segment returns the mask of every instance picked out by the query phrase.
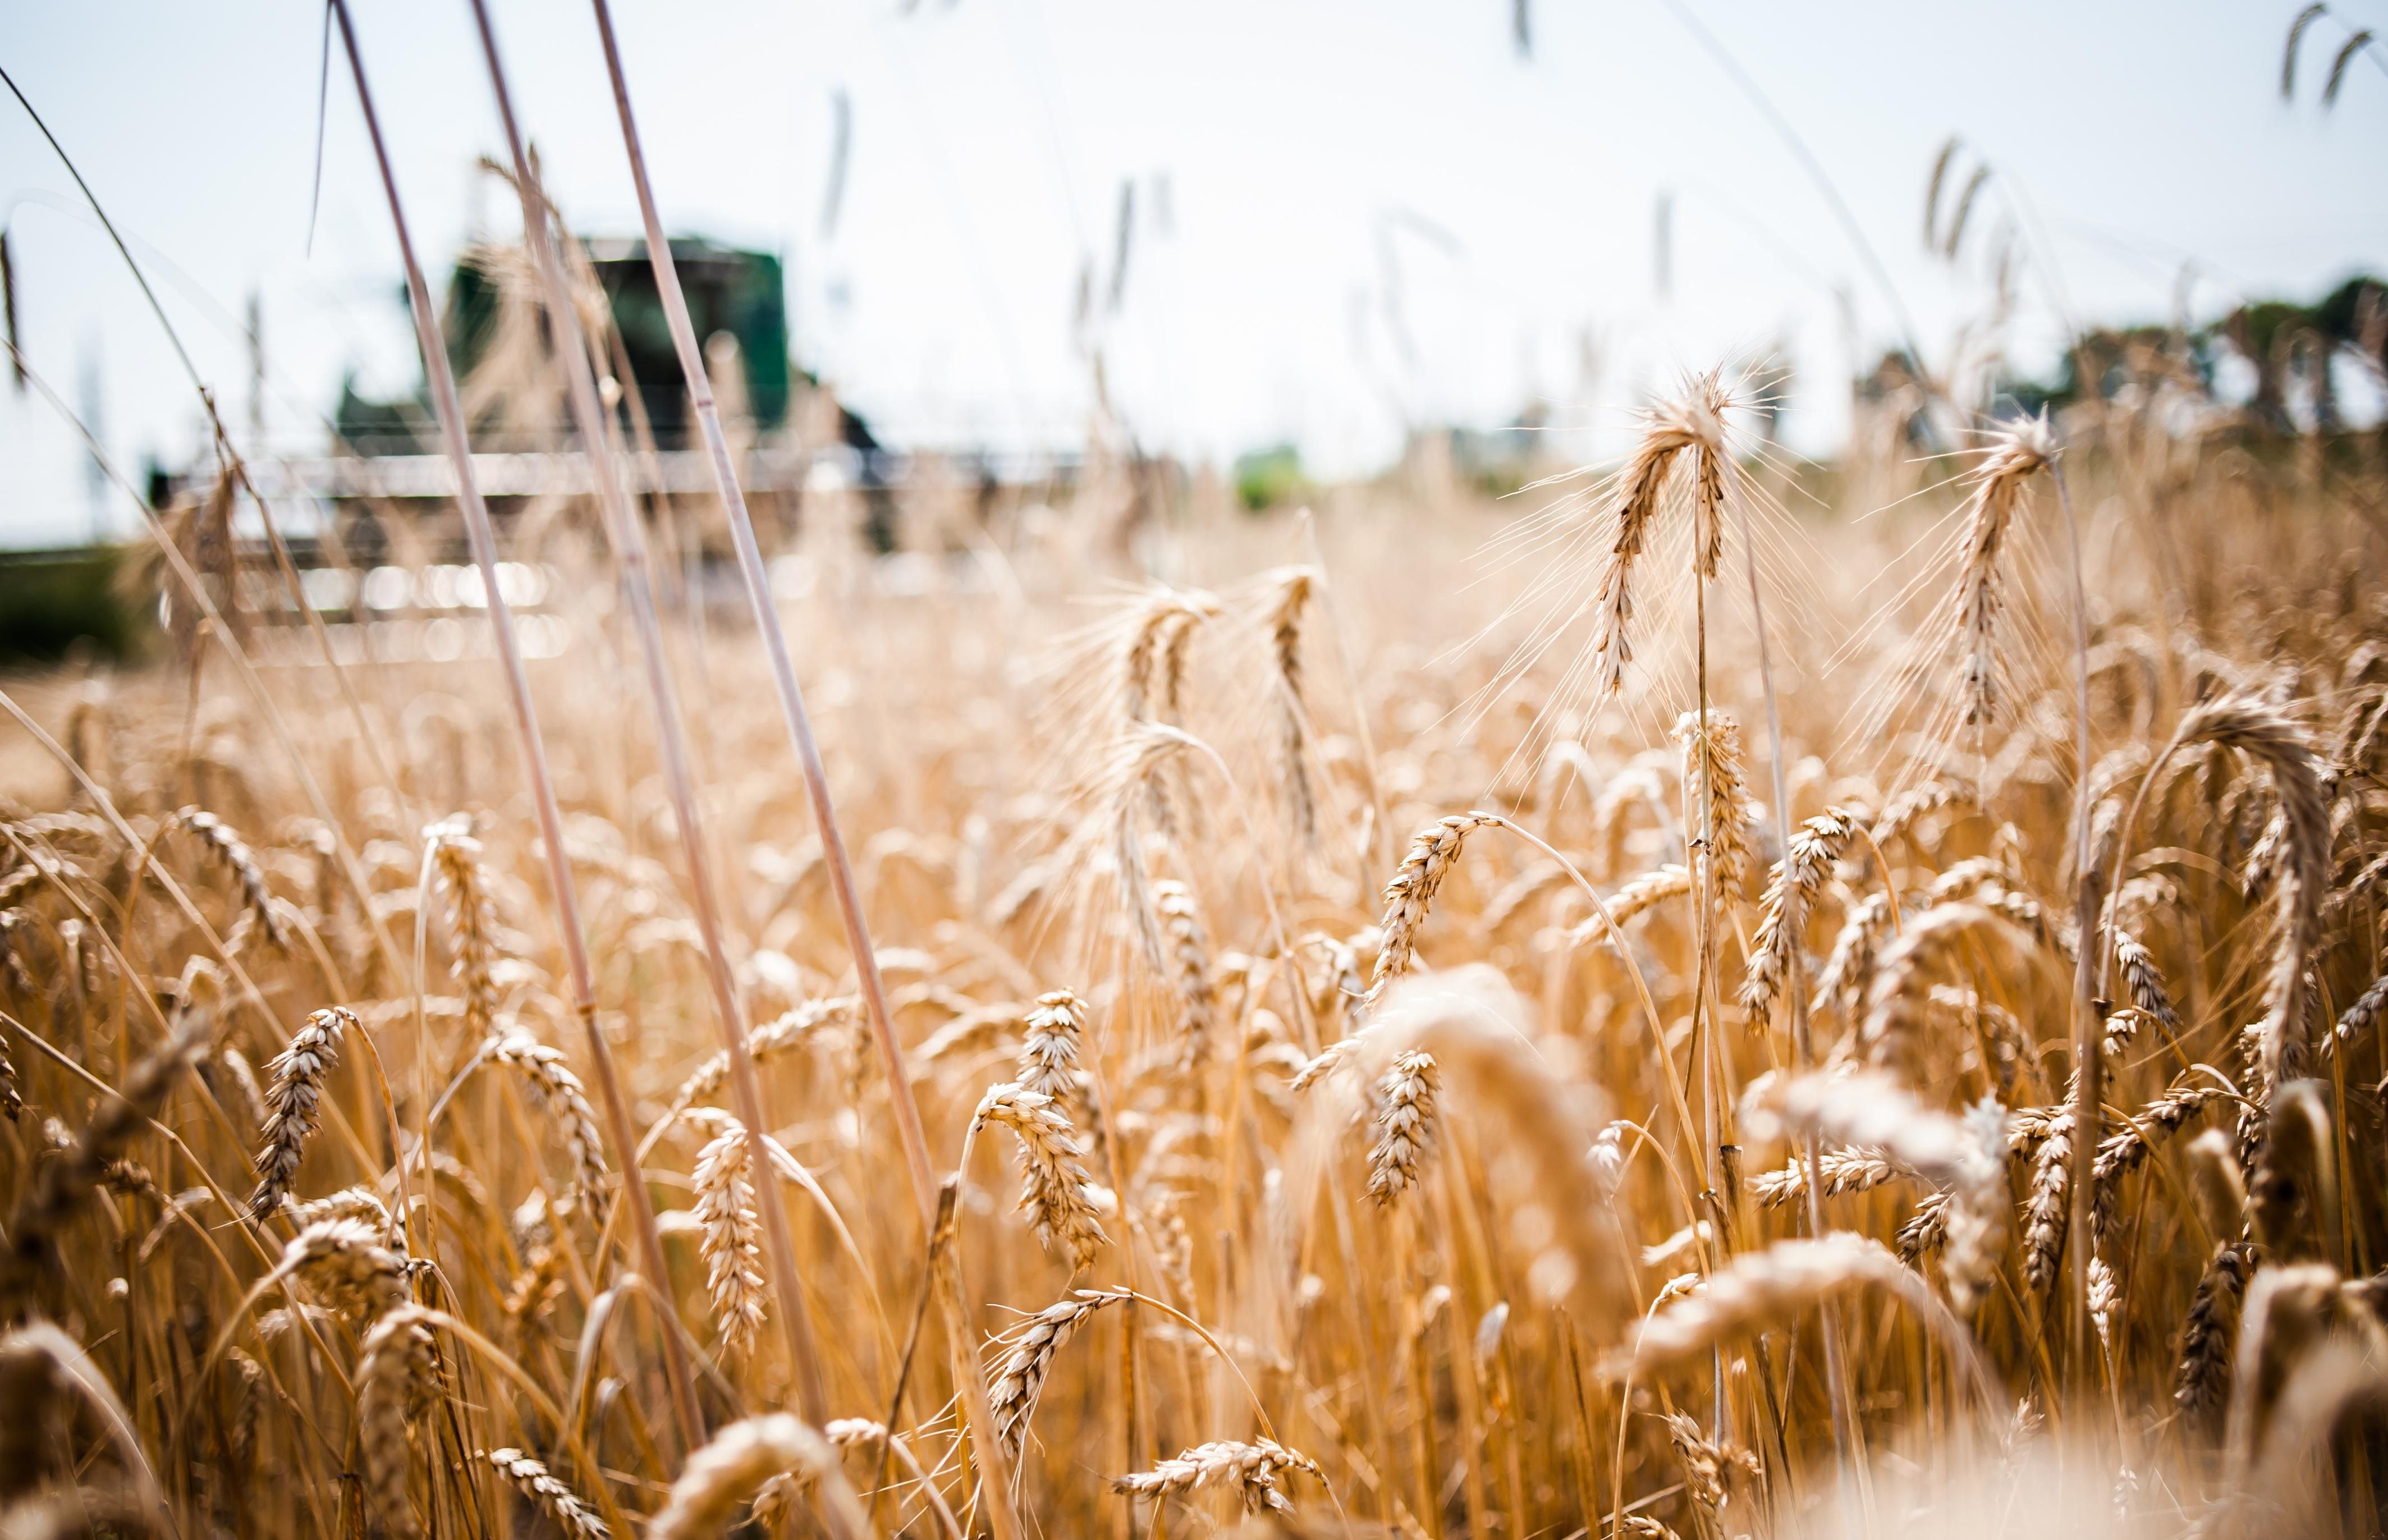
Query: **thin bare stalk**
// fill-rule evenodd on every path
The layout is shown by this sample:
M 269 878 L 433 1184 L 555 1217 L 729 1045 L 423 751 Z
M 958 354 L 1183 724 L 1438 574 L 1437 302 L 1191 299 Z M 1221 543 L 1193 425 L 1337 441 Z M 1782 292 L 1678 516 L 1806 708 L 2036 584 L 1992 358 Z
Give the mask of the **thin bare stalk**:
M 459 502 L 488 606 L 536 808 L 576 1009 L 596 1075 L 609 1138 L 623 1165 L 622 1188 L 645 1272 L 658 1279 L 670 1277 L 649 1193 L 637 1173 L 637 1139 L 609 1045 L 597 1025 L 593 980 L 575 881 L 569 867 L 560 814 L 511 613 L 496 571 L 495 538 L 488 512 L 474 477 L 470 449 L 450 360 L 424 274 L 415 254 L 344 0 L 335 0 L 335 7 L 389 207 L 407 276 L 411 305 L 446 448 L 459 478 Z M 671 1332 L 661 1335 L 676 1420 L 685 1447 L 692 1449 L 702 1441 L 703 1428 L 685 1348 Z
M 1789 877 L 1790 811 L 1780 718 L 1747 490 L 1736 474 L 1727 478 L 1728 498 L 1740 528 L 1761 689 L 1767 716 L 1771 790 L 1777 825 L 1785 831 L 1785 882 L 1778 920 L 1786 943 L 1781 960 L 1790 1010 L 1794 1075 L 1805 1075 L 1812 1066 L 1813 1051 L 1805 974 L 1804 894 Z M 1826 1301 L 1821 1320 L 1837 1469 L 1844 1472 L 1842 1490 L 1846 1510 L 1850 1485 L 1846 1476 L 1856 1444 L 1854 1405 L 1838 1324 L 1837 1304 Z M 1823 1238 L 1821 1140 L 1810 1131 L 1802 1147 L 1807 1168 L 1805 1215 L 1810 1238 Z
M 485 2 L 474 0 L 476 21 L 506 136 L 524 218 L 525 234 L 541 278 L 558 354 L 565 369 L 571 407 L 595 481 L 620 579 L 640 642 L 676 824 L 688 871 L 695 923 L 704 944 L 718 1023 L 724 1037 L 737 1115 L 747 1129 L 755 1170 L 771 1170 L 767 1118 L 745 1031 L 733 967 L 727 950 L 684 723 L 668 669 L 642 530 L 621 483 L 577 308 L 548 228 L 548 206 L 527 156 Z M 809 1313 L 779 1184 L 766 1182 L 757 1196 L 800 1402 L 807 1419 L 818 1425 L 827 1414 Z
M 646 170 L 606 0 L 592 0 L 643 223 L 649 258 L 676 350 L 706 444 L 716 488 L 725 508 L 746 592 L 763 641 L 782 715 L 804 772 L 827 869 L 889 1087 L 900 1139 L 924 1228 L 934 1218 L 936 1183 L 899 1040 L 895 1034 L 878 963 L 855 887 L 850 861 L 834 810 L 825 770 L 770 592 L 768 580 Z
M 2097 1149 L 2102 1138 L 2102 1026 L 2092 991 L 2093 948 L 2085 943 L 2077 948 L 2072 1006 L 2074 1082 L 2069 1224 L 2073 1289 L 2069 1308 L 2072 1366 L 2086 1385 L 2094 1370 L 2090 1266 L 2095 1241 L 2092 1209 Z M 2074 849 L 2077 875 L 2076 934 L 2087 940 L 2097 935 L 2104 875 L 2091 853 L 2090 711 L 2087 604 L 2078 527 L 2061 465 L 2051 456 L 2048 462 L 2064 518 L 2069 551 L 2076 646 L 2077 745 Z

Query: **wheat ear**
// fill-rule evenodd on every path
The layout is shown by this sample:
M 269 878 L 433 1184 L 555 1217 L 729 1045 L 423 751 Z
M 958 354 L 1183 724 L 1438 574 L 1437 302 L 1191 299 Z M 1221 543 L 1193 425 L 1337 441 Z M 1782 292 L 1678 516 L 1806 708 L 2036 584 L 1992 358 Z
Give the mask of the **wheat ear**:
M 1442 818 L 1420 830 L 1401 866 L 1384 889 L 1385 909 L 1381 924 L 1382 937 L 1365 1006 L 1373 1013 L 1390 984 L 1409 969 L 1418 931 L 1426 918 L 1435 896 L 1459 855 L 1468 834 L 1488 821 L 1480 814 L 1461 814 Z
M 565 1483 L 551 1474 L 547 1465 L 514 1447 L 482 1452 L 482 1457 L 502 1479 L 553 1521 L 567 1540 L 609 1540 L 609 1527 Z
M 1750 809 L 1745 787 L 1740 730 L 1733 717 L 1710 708 L 1704 732 L 1697 713 L 1683 713 L 1673 731 L 1683 756 L 1683 782 L 1688 805 L 1697 798 L 1708 804 L 1703 818 L 1694 819 L 1687 805 L 1686 821 L 1695 827 L 1705 821 L 1709 849 L 1693 864 L 1710 870 L 1713 881 L 1704 885 L 1728 904 L 1739 892 L 1748 865 Z
M 2173 1384 L 2174 1403 L 2193 1424 L 2209 1425 L 2227 1396 L 2233 1347 L 2230 1320 L 2244 1292 L 2253 1263 L 2253 1248 L 2243 1241 L 2227 1241 L 2217 1245 L 2197 1283 L 2182 1330 Z
M 807 1001 L 752 1029 L 747 1035 L 747 1050 L 756 1063 L 802 1046 L 822 1030 L 838 1025 L 850 1026 L 859 1020 L 863 1010 L 859 996 L 846 995 Z M 727 1050 L 716 1050 L 684 1081 L 673 1098 L 673 1111 L 681 1111 L 718 1093 L 730 1071 Z
M 581 1081 L 568 1066 L 562 1051 L 522 1032 L 503 1034 L 491 1050 L 493 1059 L 519 1074 L 533 1103 L 559 1128 L 573 1169 L 575 1192 L 593 1213 L 605 1191 L 607 1172 L 603 1157 L 603 1138 Z
M 1376 1120 L 1380 1134 L 1369 1152 L 1368 1195 L 1380 1206 L 1388 1206 L 1420 1179 L 1424 1162 L 1431 1154 L 1437 1137 L 1437 1104 L 1440 1084 L 1437 1063 L 1430 1053 L 1410 1050 L 1397 1055 L 1378 1087 L 1382 1102 Z
M 1645 1320 L 1629 1348 L 1607 1362 L 1605 1373 L 1640 1376 L 1707 1353 L 1729 1338 L 1757 1330 L 1851 1288 L 1881 1287 L 1914 1310 L 1966 1367 L 1994 1417 L 2002 1407 L 1963 1326 L 1935 1298 L 1922 1279 L 1879 1243 L 1849 1232 L 1834 1232 L 1817 1240 L 1779 1241 L 1764 1250 L 1742 1254 L 1708 1278 L 1705 1286 Z
M 862 1540 L 870 1531 L 868 1521 L 844 1476 L 837 1449 L 819 1432 L 792 1414 L 775 1413 L 741 1419 L 719 1430 L 706 1445 L 690 1455 L 663 1508 L 649 1525 L 645 1540 L 713 1540 L 723 1534 L 740 1505 L 768 1481 L 794 1468 L 807 1471 L 822 1508 L 822 1517 L 837 1540 Z
M 771 1477 L 756 1492 L 747 1521 L 769 1534 L 781 1534 L 784 1526 L 794 1521 L 798 1500 L 816 1485 L 810 1468 L 802 1466 Z M 854 1450 L 873 1451 L 887 1441 L 888 1434 L 884 1425 L 866 1419 L 847 1419 L 830 1420 L 820 1431 L 827 1442 L 842 1453 Z
M 1760 916 L 1737 998 L 1749 1025 L 1756 1031 L 1765 1026 L 1785 980 L 1785 961 L 1789 948 L 1803 945 L 1800 937 L 1786 933 L 1785 913 L 1810 914 L 1831 872 L 1858 829 L 1855 815 L 1835 806 L 1802 822 L 1790 840 L 1784 859 L 1773 864 L 1762 902 Z M 1797 902 L 1786 910 L 1787 898 Z
M 409 1540 L 423 1534 L 409 1494 L 412 1461 L 409 1426 L 415 1413 L 436 1392 L 436 1366 L 429 1310 L 401 1303 L 382 1314 L 363 1342 L 357 1371 L 359 1431 L 372 1509 L 386 1534 Z
M 1086 1021 L 1086 1005 L 1073 991 L 1064 988 L 1042 994 L 1023 1019 L 1023 1040 L 1018 1061 L 1018 1084 L 1023 1088 L 1049 1098 L 1064 1109 L 1072 1105 L 1078 1093 L 1080 1046 Z
M 464 1005 L 465 1029 L 473 1038 L 494 1036 L 500 1004 L 494 969 L 499 956 L 496 918 L 478 859 L 482 846 L 473 834 L 470 817 L 458 813 L 424 830 L 444 896 L 455 948 L 453 970 Z
M 250 1200 L 249 1213 L 260 1221 L 279 1207 L 303 1156 L 306 1144 L 319 1127 L 324 1082 L 337 1063 L 343 1037 L 349 1029 L 362 1030 L 355 1014 L 345 1007 L 334 1006 L 313 1012 L 269 1066 L 273 1077 L 265 1097 L 267 1114 L 261 1130 L 264 1141 L 254 1162 L 261 1178 Z
M 1215 995 L 1211 979 L 1208 944 L 1195 899 L 1187 885 L 1175 880 L 1161 880 L 1151 885 L 1155 904 L 1167 946 L 1170 974 L 1179 1000 L 1186 1038 L 1182 1060 L 1188 1067 L 1207 1062 L 1216 1010 Z
M 1297 1470 L 1323 1480 L 1323 1472 L 1315 1460 L 1264 1438 L 1251 1444 L 1217 1440 L 1185 1451 L 1174 1458 L 1160 1460 L 1151 1470 L 1112 1478 L 1113 1490 L 1131 1496 L 1159 1498 L 1208 1487 L 1225 1487 L 1236 1491 L 1247 1514 L 1267 1510 L 1289 1515 L 1294 1508 L 1276 1484 L 1279 1475 Z
M 1907 1174 L 1878 1152 L 1852 1146 L 1818 1152 L 1816 1162 L 1822 1180 L 1821 1195 L 1832 1197 L 1865 1191 Z M 1805 1196 L 1809 1182 L 1809 1165 L 1797 1158 L 1779 1170 L 1761 1173 L 1750 1181 L 1751 1197 L 1764 1208 L 1777 1208 Z
M 1999 617 L 2005 605 L 2005 575 L 2001 561 L 2009 529 L 2025 481 L 2049 463 L 2055 451 L 2051 435 L 2044 419 L 2027 417 L 1994 438 L 1982 463 L 1970 474 L 1969 521 L 1959 583 L 1950 606 L 1967 658 L 1962 674 L 1962 723 L 1974 727 L 1994 721 L 2000 703 L 1999 680 L 2001 670 L 1997 648 Z
M 1653 532 L 1669 477 L 1681 454 L 1706 454 L 1702 445 L 1721 439 L 1712 406 L 1704 399 L 1688 398 L 1663 403 L 1652 411 L 1633 452 L 1613 484 L 1611 514 L 1615 521 L 1615 532 L 1593 603 L 1596 618 L 1593 647 L 1592 678 L 1600 700 L 1621 693 L 1625 669 L 1633 655 L 1629 628 L 1635 609 L 1631 591 L 1634 569 Z M 1710 492 L 1721 495 L 1721 485 L 1708 474 L 1700 474 L 1696 500 L 1695 566 L 1703 580 L 1714 577 L 1721 554 L 1721 526 Z
M 239 886 L 248 912 L 272 944 L 280 948 L 286 943 L 286 929 L 274 909 L 274 900 L 254 853 L 239 835 L 212 813 L 188 806 L 174 813 L 175 822 L 200 841 L 204 848 L 232 875 Z
M 1028 1424 L 1056 1354 L 1093 1314 L 1130 1296 L 1123 1291 L 1079 1290 L 1033 1316 L 997 1343 L 1008 1349 L 995 1371 L 988 1398 L 1006 1453 L 1017 1456 L 1025 1441 Z
M 1049 1254 L 1065 1254 L 1075 1268 L 1085 1268 L 1108 1239 L 1098 1222 L 1089 1189 L 1092 1179 L 1086 1170 L 1070 1119 L 1049 1098 L 1014 1084 L 1000 1084 L 987 1090 L 973 1116 L 972 1130 L 999 1122 L 1019 1137 L 1024 1186 L 1020 1203 L 1041 1243 Z
M 749 1349 L 766 1316 L 761 1224 L 751 1177 L 751 1142 L 743 1125 L 724 1114 L 721 1130 L 701 1152 L 692 1171 L 695 1215 L 718 1331 L 726 1350 L 739 1354 Z
M 1317 575 L 1309 567 L 1289 567 L 1276 576 L 1266 617 L 1277 713 L 1277 745 L 1285 802 L 1293 837 L 1299 849 L 1315 849 L 1318 837 L 1317 808 L 1304 753 L 1308 732 L 1301 655 L 1303 622 Z

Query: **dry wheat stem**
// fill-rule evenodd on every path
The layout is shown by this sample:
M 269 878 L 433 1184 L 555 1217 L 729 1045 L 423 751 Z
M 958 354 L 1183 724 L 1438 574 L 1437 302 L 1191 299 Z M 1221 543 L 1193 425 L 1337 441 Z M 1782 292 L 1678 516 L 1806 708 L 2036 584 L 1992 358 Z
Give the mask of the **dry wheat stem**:
M 935 1206 L 935 1181 L 902 1049 L 896 1034 L 822 758 L 790 655 L 753 525 L 734 469 L 664 225 L 655 202 L 606 3 L 591 0 L 638 200 L 650 265 L 706 448 L 717 492 L 724 504 L 747 599 L 767 655 L 783 721 L 803 773 L 832 891 L 880 1058 L 922 1226 L 931 1223 Z M 1015 1526 L 1008 1508 L 996 1516 L 999 1540 L 1010 1540 Z M 495 76 L 497 63 L 484 12 L 476 5 Z M 511 109 L 507 115 L 518 169 L 523 163 L 518 137 L 511 133 Z
M 409 302 L 444 449 L 458 476 L 458 503 L 485 596 L 533 800 L 578 1013 L 595 1069 L 611 1137 L 625 1163 L 634 1166 L 637 1142 L 610 1049 L 597 1025 L 593 986 L 575 881 L 567 856 L 562 821 L 508 601 L 498 578 L 494 532 L 472 470 L 472 455 L 452 371 L 426 281 L 414 251 L 346 4 L 337 0 L 334 6 L 405 269 Z M 664 1353 L 675 1419 L 684 1446 L 692 1447 L 703 1429 L 685 1349 L 676 1334 L 666 1333 Z M 632 1181 L 623 1188 L 643 1266 L 657 1279 L 669 1276 L 650 1197 L 642 1183 Z M 355 891 L 362 897 L 367 890 L 351 858 L 348 863 Z M 396 955 L 378 923 L 374 927 L 384 951 Z
M 756 1144 L 752 1158 L 758 1166 L 769 1158 L 761 1144 L 768 1124 L 757 1077 L 746 1049 L 744 1022 L 720 910 L 687 736 L 659 623 L 642 527 L 626 496 L 572 291 L 550 237 L 550 210 L 527 156 L 485 4 L 474 0 L 478 34 L 512 159 L 526 235 L 541 278 L 547 312 L 565 374 L 573 419 L 589 454 L 608 541 L 631 614 L 697 930 L 702 937 L 716 1022 L 729 1054 L 735 1111 Z M 759 1195 L 768 1254 L 801 1406 L 814 1421 L 823 1419 L 826 1394 L 785 1209 L 775 1183 L 765 1183 Z M 851 915 L 847 931 L 867 996 L 876 980 L 876 964 L 857 915 Z M 899 1126 L 910 1103 L 901 1057 L 891 1037 L 884 1040 Z M 917 1197 L 924 1217 L 934 1198 L 922 1146 L 908 1141 Z M 807 760 L 825 848 L 837 840 L 834 821 Z M 772 632 L 777 618 L 766 614 L 757 622 Z

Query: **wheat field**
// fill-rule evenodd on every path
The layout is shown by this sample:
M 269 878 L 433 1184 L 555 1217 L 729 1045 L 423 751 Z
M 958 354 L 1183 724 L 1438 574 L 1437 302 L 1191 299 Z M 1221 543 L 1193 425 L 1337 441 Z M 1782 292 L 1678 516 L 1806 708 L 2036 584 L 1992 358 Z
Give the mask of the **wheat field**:
M 508 347 L 457 382 L 386 157 L 379 163 L 456 494 L 453 527 L 366 564 L 235 529 L 256 490 L 206 388 L 215 477 L 147 521 L 122 580 L 163 621 L 145 661 L 0 680 L 0 1535 L 1318 1536 L 2376 1535 L 2388 1376 L 2388 1063 L 2383 1063 L 2388 457 L 2379 432 L 2293 433 L 2197 394 L 2185 336 L 2118 351 L 2102 388 L 2050 415 L 1993 417 L 1945 380 L 1862 399 L 1848 451 L 1819 466 L 1774 443 L 1767 372 L 1728 362 L 1650 401 L 1617 464 L 1559 470 L 1501 500 L 1424 467 L 1250 514 L 1206 477 L 1176 487 L 1099 422 L 1076 477 L 991 498 L 925 473 L 883 501 L 822 483 L 762 541 L 663 239 L 604 5 L 596 8 L 654 266 L 716 495 L 640 498 L 623 483 L 640 418 L 603 291 L 540 187 L 482 13 L 526 239 L 496 255 Z M 593 486 L 492 519 L 474 481 L 473 434 L 519 408 L 577 434 Z M 378 157 L 364 62 L 332 6 Z
M 1740 442 L 1729 378 L 1654 409 L 1629 460 L 1492 504 L 1365 487 L 1266 518 L 1200 505 L 1148 535 L 1159 583 L 1105 566 L 1099 477 L 1068 507 L 1002 517 L 923 592 L 890 592 L 826 509 L 796 552 L 820 580 L 785 606 L 897 1052 L 883 1051 L 754 628 L 732 612 L 666 610 L 666 661 L 682 694 L 709 891 L 699 901 L 638 650 L 592 519 L 566 513 L 541 533 L 564 653 L 528 666 L 607 1064 L 591 1061 L 520 741 L 496 661 L 335 663 L 210 622 L 179 662 L 11 683 L 2 936 L 8 1422 L 0 1469 L 9 1534 L 1048 1535 L 1235 1531 L 1478 1536 L 1967 1532 L 2373 1534 L 2380 1314 L 2382 725 L 2388 717 L 2388 620 L 2375 591 L 2377 462 L 2153 439 L 2125 413 L 2007 427 L 1963 452 L 1794 474 Z M 765 1128 L 748 1128 L 723 1025 L 742 1031 Z M 638 1144 L 622 1150 L 597 1104 L 611 1073 Z M 647 1263 L 624 1174 L 635 1166 L 663 1266 Z

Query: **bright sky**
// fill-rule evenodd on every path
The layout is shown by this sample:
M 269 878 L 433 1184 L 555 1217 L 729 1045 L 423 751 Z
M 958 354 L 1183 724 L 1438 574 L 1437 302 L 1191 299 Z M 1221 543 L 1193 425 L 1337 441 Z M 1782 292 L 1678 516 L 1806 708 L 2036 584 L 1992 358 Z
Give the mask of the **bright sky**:
M 2343 0 L 2308 34 L 2297 103 L 2279 99 L 2280 54 L 2295 0 L 1935 5 L 1533 0 L 1531 57 L 1517 55 L 1508 0 L 1226 0 L 1167 7 L 1107 0 L 616 1 L 631 86 L 667 224 L 782 254 L 798 353 L 899 445 L 1080 441 L 1091 394 L 1073 317 L 1083 267 L 1108 285 L 1123 184 L 1136 188 L 1123 302 L 1099 326 L 1113 397 L 1145 445 L 1204 460 L 1289 439 L 1330 474 L 1381 465 L 1415 423 L 1498 424 L 1542 398 L 1581 455 L 1609 445 L 1629 404 L 1685 369 L 1780 348 L 1796 366 L 1786 429 L 1802 447 L 1830 448 L 1843 426 L 1853 347 L 1870 358 L 1899 337 L 1894 305 L 1792 149 L 1693 29 L 1703 26 L 1812 150 L 1880 259 L 1932 360 L 1988 305 L 1991 237 L 2012 228 L 2029 263 L 2013 342 L 2026 366 L 2044 366 L 2061 305 L 2099 320 L 2164 320 L 2183 286 L 2201 319 L 2248 295 L 2313 298 L 2356 268 L 2387 268 L 2388 63 L 2359 58 L 2330 114 L 2317 101 L 2330 57 L 2356 26 L 2388 27 L 2388 0 Z M 416 375 L 386 212 L 345 70 L 334 66 L 320 219 L 307 248 L 322 12 L 309 0 L 231 6 L 115 0 L 0 11 L 0 57 L 127 232 L 235 428 L 250 420 L 242 311 L 259 293 L 273 375 L 264 413 L 273 447 L 312 453 L 344 373 L 395 394 Z M 0 95 L 0 179 L 28 355 L 134 474 L 146 456 L 179 465 L 201 443 L 198 409 L 153 319 L 14 99 Z M 474 168 L 503 149 L 464 0 L 356 0 L 359 28 L 418 243 L 440 267 L 476 228 L 514 237 L 511 195 Z M 633 233 L 638 222 L 588 6 L 572 0 L 492 0 L 518 103 L 558 201 L 583 233 Z M 86 539 L 95 513 L 79 443 L 40 400 L 0 393 L 0 544 Z M 1923 194 L 1937 148 L 1952 133 L 1995 169 L 1958 264 L 1922 250 Z M 852 129 L 841 210 L 824 224 L 840 100 Z M 1671 293 L 1655 282 L 1654 207 L 1672 195 Z

